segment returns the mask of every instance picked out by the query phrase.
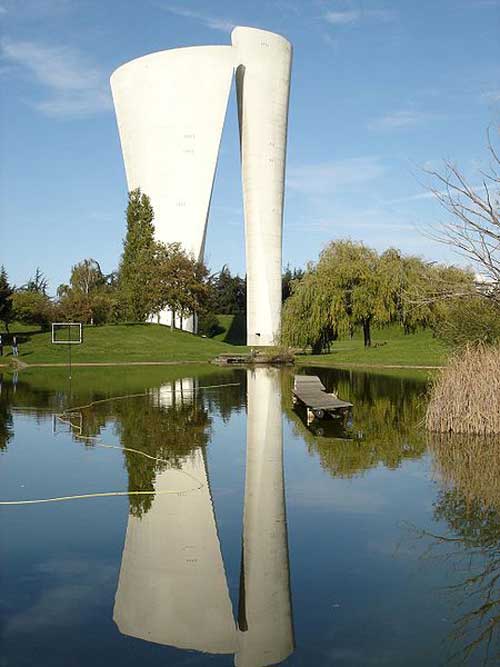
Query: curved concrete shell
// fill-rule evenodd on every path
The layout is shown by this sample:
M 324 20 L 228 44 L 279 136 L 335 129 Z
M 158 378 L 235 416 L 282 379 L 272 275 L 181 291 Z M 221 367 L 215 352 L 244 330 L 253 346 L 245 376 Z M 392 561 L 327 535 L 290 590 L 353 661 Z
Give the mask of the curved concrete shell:
M 239 115 L 245 223 L 247 275 L 247 345 L 272 345 L 278 342 L 281 318 L 282 231 L 288 110 L 292 51 L 291 44 L 280 35 L 252 28 L 238 27 L 232 31 L 232 42 L 237 52 L 236 57 L 238 64 L 236 77 Z
M 156 237 L 163 242 L 178 242 L 197 259 L 203 259 L 207 220 L 221 137 L 233 72 L 233 49 L 229 46 L 208 46 L 176 49 L 155 53 L 133 60 L 118 68 L 110 78 L 129 190 L 139 187 L 149 196 L 154 210 Z M 166 310 L 160 317 L 160 322 L 170 325 L 170 315 Z M 187 320 L 183 328 L 192 330 L 192 321 Z

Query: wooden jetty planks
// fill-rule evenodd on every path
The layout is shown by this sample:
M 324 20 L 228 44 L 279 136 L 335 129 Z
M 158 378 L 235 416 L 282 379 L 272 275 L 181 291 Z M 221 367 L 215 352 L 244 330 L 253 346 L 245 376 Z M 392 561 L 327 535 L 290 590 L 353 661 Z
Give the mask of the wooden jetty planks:
M 340 399 L 332 394 L 327 393 L 325 387 L 317 376 L 296 375 L 294 381 L 294 387 L 293 392 L 297 399 L 301 401 L 307 407 L 313 410 L 320 410 L 329 411 L 344 410 L 352 407 L 352 403 Z

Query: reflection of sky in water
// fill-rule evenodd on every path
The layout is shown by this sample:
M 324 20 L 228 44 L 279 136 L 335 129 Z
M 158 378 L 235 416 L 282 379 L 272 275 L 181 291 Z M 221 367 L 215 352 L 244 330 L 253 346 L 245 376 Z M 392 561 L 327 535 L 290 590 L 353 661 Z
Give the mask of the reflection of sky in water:
M 265 664 L 398 665 L 441 664 L 478 634 L 466 626 L 462 640 L 450 641 L 455 622 L 472 607 L 472 601 L 457 609 L 463 593 L 446 591 L 447 586 L 461 583 L 468 574 L 449 558 L 452 548 L 436 553 L 424 531 L 441 536 L 456 536 L 445 519 L 436 520 L 435 511 L 446 500 L 432 474 L 432 463 L 416 425 L 422 383 L 324 370 L 323 381 L 355 404 L 354 427 L 364 432 L 364 440 L 352 446 L 323 438 L 315 439 L 289 409 L 289 380 L 274 372 L 261 382 L 241 371 L 219 372 L 183 382 L 128 378 L 128 394 L 148 390 L 148 397 L 127 400 L 120 406 L 106 403 L 83 415 L 84 428 L 94 429 L 106 443 L 132 445 L 133 441 L 171 458 L 174 469 L 153 466 L 115 450 L 103 450 L 74 441 L 63 427 L 54 436 L 52 420 L 13 410 L 13 434 L 0 456 L 1 498 L 43 497 L 73 493 L 126 489 L 131 480 L 156 489 L 179 485 L 183 468 L 209 481 L 197 498 L 155 496 L 150 503 L 130 502 L 126 497 L 80 501 L 43 506 L 0 508 L 0 551 L 2 574 L 0 663 L 20 665 L 138 665 L 230 664 L 251 665 Z M 14 394 L 3 379 L 1 406 L 52 406 L 61 400 L 53 391 L 24 383 L 21 375 Z M 220 650 L 203 617 L 212 613 L 213 628 L 224 626 L 227 653 L 208 656 L 188 649 Z M 85 386 L 75 388 L 74 404 L 119 393 L 119 381 L 96 396 Z M 285 466 L 287 529 L 280 516 L 284 508 L 279 476 L 281 439 Z M 286 549 L 287 532 L 293 624 L 290 617 Z M 236 382 L 241 386 L 200 390 L 201 386 Z M 482 647 L 466 663 L 481 665 Z M 175 617 L 184 590 L 184 620 Z M 117 616 L 134 610 L 126 628 Z M 193 565 L 180 567 L 187 547 Z M 273 401 L 282 392 L 284 415 Z M 198 578 L 189 576 L 189 567 L 198 568 Z M 128 582 L 128 599 L 118 582 Z M 140 434 L 150 424 L 149 437 Z M 186 446 L 197 445 L 189 456 Z M 217 622 L 216 608 L 224 610 Z

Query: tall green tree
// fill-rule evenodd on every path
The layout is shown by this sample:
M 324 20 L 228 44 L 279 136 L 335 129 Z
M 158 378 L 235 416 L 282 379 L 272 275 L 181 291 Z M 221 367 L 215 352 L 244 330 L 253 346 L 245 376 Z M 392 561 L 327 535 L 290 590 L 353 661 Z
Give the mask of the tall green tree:
M 9 324 L 12 318 L 12 302 L 13 288 L 10 286 L 7 273 L 3 264 L 0 268 L 0 321 L 3 321 L 8 333 L 9 331 Z
M 154 279 L 155 269 L 155 259 L 157 252 L 156 244 L 154 238 L 154 213 L 148 196 L 138 188 L 129 193 L 126 216 L 127 220 L 127 230 L 123 245 L 123 250 L 119 270 L 119 280 L 120 292 L 126 317 L 131 320 L 138 321 L 143 321 L 152 313 L 156 311 L 151 299 L 151 292 L 150 287 Z

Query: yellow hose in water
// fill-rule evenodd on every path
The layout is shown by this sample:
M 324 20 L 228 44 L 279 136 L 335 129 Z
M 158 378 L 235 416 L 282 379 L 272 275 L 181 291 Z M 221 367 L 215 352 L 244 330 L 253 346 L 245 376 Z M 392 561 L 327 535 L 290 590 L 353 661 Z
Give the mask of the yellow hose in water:
M 51 498 L 8 501 L 0 500 L 0 506 L 12 506 L 31 505 L 92 498 L 143 495 L 176 495 L 181 496 L 200 489 L 204 486 L 202 482 L 189 473 L 182 470 L 177 471 L 191 479 L 197 484 L 193 488 L 177 491 L 172 490 L 150 491 L 120 491 L 102 492 L 56 497 Z M 71 422 L 71 420 L 64 417 L 78 411 L 89 408 L 97 404 L 117 400 L 147 396 L 147 392 L 140 394 L 126 395 L 93 401 L 85 405 L 75 407 L 55 416 L 61 422 L 69 425 L 71 429 L 82 431 L 81 427 Z M 83 436 L 79 433 L 72 433 L 77 440 L 92 441 L 95 446 L 107 449 L 114 449 L 131 452 L 159 462 L 169 463 L 168 460 L 156 457 L 139 450 L 102 443 L 97 436 Z M 230 386 L 239 386 L 239 383 L 229 383 L 227 384 L 202 386 L 198 389 L 207 389 Z M 41 408 L 30 408 L 23 409 L 37 410 Z

